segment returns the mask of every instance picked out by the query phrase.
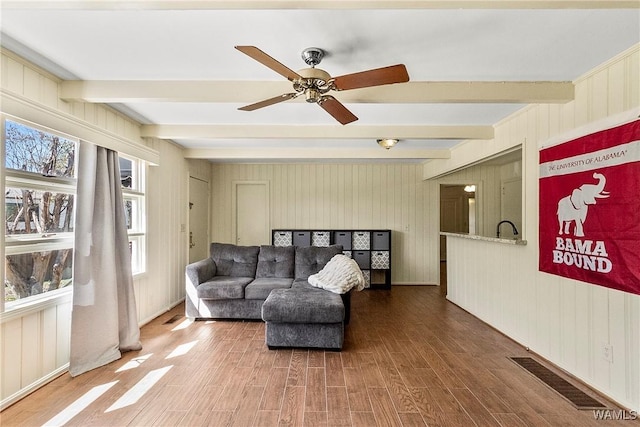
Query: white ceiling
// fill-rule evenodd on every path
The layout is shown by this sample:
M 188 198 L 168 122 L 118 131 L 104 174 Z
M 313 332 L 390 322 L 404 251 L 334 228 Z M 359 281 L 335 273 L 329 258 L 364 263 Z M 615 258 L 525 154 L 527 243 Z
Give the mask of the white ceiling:
M 414 161 L 448 156 L 449 148 L 467 138 L 485 140 L 491 126 L 529 102 L 566 102 L 572 98 L 570 81 L 640 41 L 640 1 L 493 1 L 315 1 L 162 1 L 6 1 L 1 2 L 2 45 L 65 79 L 83 81 L 62 87 L 62 96 L 92 102 L 106 102 L 142 121 L 145 135 L 169 138 L 189 149 L 188 156 L 221 161 L 271 159 L 351 159 L 374 158 Z M 289 81 L 235 49 L 234 45 L 254 45 L 293 70 L 307 67 L 299 56 L 304 47 L 320 47 L 328 53 L 319 66 L 334 76 L 401 63 L 406 65 L 411 82 L 378 88 L 333 93 L 360 119 L 343 127 L 319 106 L 293 100 L 251 112 L 237 111 L 238 107 L 292 91 Z M 398 137 L 402 142 L 388 152 L 376 146 L 375 137 Z M 535 82 L 520 93 L 504 82 Z M 553 8 L 561 2 L 571 9 Z M 452 86 L 436 85 L 454 81 Z

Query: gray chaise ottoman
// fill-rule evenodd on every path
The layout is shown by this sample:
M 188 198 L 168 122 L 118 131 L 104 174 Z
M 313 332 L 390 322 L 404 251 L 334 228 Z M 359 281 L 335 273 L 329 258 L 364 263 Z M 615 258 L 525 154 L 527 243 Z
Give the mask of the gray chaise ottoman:
M 343 345 L 344 335 L 345 308 L 341 295 L 320 289 L 294 287 L 289 289 L 273 289 L 262 306 L 262 317 L 266 325 L 265 341 L 269 348 L 282 347 L 308 347 L 341 350 Z

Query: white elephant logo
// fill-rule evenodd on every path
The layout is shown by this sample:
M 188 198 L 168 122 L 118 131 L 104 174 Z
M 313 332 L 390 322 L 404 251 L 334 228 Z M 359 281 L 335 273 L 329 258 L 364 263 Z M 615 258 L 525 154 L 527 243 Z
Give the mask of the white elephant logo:
M 586 219 L 589 205 L 595 205 L 597 198 L 608 198 L 610 193 L 604 190 L 606 180 L 605 176 L 599 173 L 594 173 L 592 177 L 598 180 L 598 184 L 584 184 L 572 191 L 571 195 L 562 198 L 558 203 L 557 214 L 559 225 L 559 235 L 570 234 L 570 228 L 571 222 L 575 222 L 574 236 L 579 237 L 584 237 L 583 224 Z

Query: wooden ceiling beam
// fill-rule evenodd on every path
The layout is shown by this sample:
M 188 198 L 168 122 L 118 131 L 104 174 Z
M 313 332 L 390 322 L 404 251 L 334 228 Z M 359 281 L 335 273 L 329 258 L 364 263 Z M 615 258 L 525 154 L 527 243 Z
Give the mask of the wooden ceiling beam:
M 163 139 L 246 139 L 275 139 L 318 138 L 319 134 L 324 139 L 375 139 L 385 137 L 404 139 L 477 139 L 488 140 L 494 137 L 494 126 L 471 126 L 465 125 L 443 126 L 408 125 L 402 126 L 382 126 L 360 125 L 335 126 L 319 125 L 203 125 L 180 125 L 160 124 L 158 125 L 142 125 L 141 130 L 141 136 Z
M 387 150 L 377 147 L 356 149 L 352 148 L 292 148 L 253 148 L 249 149 L 243 148 L 217 148 L 185 149 L 184 158 L 201 159 L 207 159 L 212 161 L 251 160 L 269 160 L 274 161 L 307 160 L 320 161 L 324 159 L 338 160 L 369 159 L 385 159 L 389 160 L 400 159 L 404 160 L 449 159 L 451 155 L 450 149 L 405 149 L 394 147 L 393 149 Z
M 413 81 L 405 83 L 342 91 L 334 91 L 335 96 L 343 103 L 543 103 L 565 103 L 574 99 L 574 86 L 572 82 L 559 81 Z M 251 103 L 293 91 L 291 83 L 283 80 L 282 82 L 272 81 L 63 81 L 60 87 L 60 97 L 65 100 L 98 103 L 174 102 L 231 103 Z M 303 102 L 301 97 L 291 102 Z
M 65 9 L 88 10 L 220 10 L 237 9 L 241 10 L 256 9 L 361 9 L 618 9 L 622 8 L 635 9 L 640 8 L 640 3 L 636 0 L 495 0 L 491 1 L 481 0 L 326 0 L 125 0 L 4 0 L 1 8 L 22 9 Z

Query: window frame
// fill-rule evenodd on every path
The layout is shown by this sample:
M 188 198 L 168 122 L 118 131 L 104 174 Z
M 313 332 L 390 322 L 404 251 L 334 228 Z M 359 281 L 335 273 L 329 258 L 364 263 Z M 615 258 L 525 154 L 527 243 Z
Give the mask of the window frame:
M 16 188 L 57 193 L 67 193 L 76 197 L 77 177 L 51 177 L 32 172 L 6 168 L 6 122 L 10 121 L 34 129 L 66 139 L 74 143 L 74 176 L 77 170 L 80 139 L 57 130 L 40 125 L 4 113 L 0 115 L 2 136 L 2 177 L 3 189 Z M 6 234 L 6 229 L 3 238 L 3 247 L 2 258 L 6 261 L 7 256 L 18 255 L 53 250 L 74 249 L 75 231 L 46 234 L 18 235 Z M 6 276 L 5 267 L 1 273 L 3 285 L 1 312 L 6 313 L 20 310 L 38 303 L 72 293 L 72 286 L 65 287 L 41 293 L 12 301 L 5 301 L 4 283 Z M 4 198 L 2 202 L 3 216 L 3 222 L 6 222 L 6 202 Z
M 132 183 L 131 187 L 127 187 L 121 186 L 123 199 L 123 202 L 132 201 L 134 207 L 131 220 L 131 228 L 126 230 L 130 241 L 135 242 L 131 252 L 132 272 L 134 278 L 144 275 L 147 271 L 147 248 L 146 244 L 147 240 L 146 201 L 146 162 L 133 156 L 118 152 L 119 158 L 124 159 L 131 162 L 132 170 Z

